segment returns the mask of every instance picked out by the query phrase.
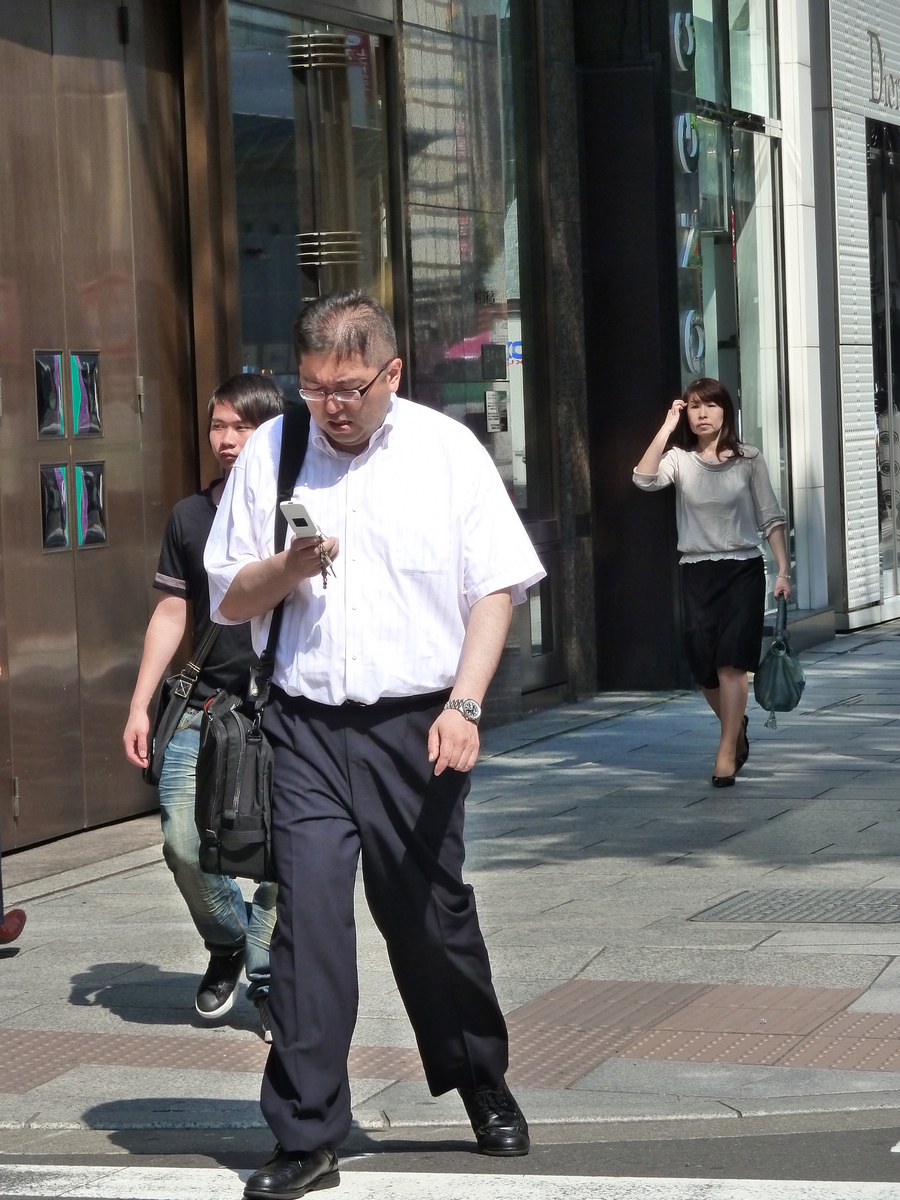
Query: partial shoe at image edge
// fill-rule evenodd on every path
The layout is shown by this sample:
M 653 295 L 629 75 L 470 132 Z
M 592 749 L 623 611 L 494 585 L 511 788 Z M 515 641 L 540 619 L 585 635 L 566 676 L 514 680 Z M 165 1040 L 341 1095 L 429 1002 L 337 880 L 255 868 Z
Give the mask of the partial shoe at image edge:
M 6 912 L 4 920 L 0 924 L 0 945 L 8 945 L 15 941 L 20 935 L 26 922 L 26 913 L 20 909 L 13 909 Z
M 296 1200 L 309 1192 L 324 1190 L 338 1186 L 340 1182 L 339 1164 L 335 1151 L 326 1146 L 314 1151 L 289 1153 L 276 1146 L 275 1152 L 267 1163 L 252 1174 L 245 1185 L 244 1200 Z

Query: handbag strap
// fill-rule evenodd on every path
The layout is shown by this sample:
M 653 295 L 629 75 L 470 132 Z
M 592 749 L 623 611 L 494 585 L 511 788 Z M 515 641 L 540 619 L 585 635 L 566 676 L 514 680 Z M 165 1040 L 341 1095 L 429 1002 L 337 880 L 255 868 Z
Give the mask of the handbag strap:
M 306 405 L 294 403 L 287 406 L 284 412 L 277 482 L 277 494 L 274 525 L 274 554 L 283 550 L 287 531 L 287 523 L 280 507 L 281 502 L 290 499 L 305 458 L 309 438 L 310 414 Z M 285 598 L 273 609 L 266 647 L 260 657 L 259 664 L 252 673 L 248 694 L 259 722 L 268 700 L 270 683 L 274 671 L 275 657 L 283 619 Z
M 787 612 L 787 603 L 784 596 L 779 596 L 776 601 L 777 609 L 776 623 L 773 638 L 774 642 L 783 644 L 786 640 Z
M 177 682 L 173 690 L 175 695 L 186 702 L 190 697 L 197 683 L 204 664 L 216 641 L 221 627 L 213 622 L 189 660 L 182 669 Z

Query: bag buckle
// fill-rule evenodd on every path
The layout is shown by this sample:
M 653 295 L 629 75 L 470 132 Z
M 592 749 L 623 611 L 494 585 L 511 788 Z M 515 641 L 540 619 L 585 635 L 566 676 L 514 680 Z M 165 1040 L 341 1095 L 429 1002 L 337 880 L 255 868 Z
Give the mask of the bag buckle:
M 173 693 L 178 697 L 184 699 L 189 699 L 192 689 L 192 683 L 183 677 L 179 678 L 173 689 Z

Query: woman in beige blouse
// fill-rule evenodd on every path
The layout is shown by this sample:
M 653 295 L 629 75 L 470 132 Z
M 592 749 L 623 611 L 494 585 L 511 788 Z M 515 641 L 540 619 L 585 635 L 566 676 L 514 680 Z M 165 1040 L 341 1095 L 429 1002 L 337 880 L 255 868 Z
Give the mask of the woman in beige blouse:
M 650 492 L 674 484 L 685 623 L 685 647 L 691 670 L 720 722 L 720 740 L 712 776 L 714 787 L 730 787 L 750 754 L 747 727 L 748 672 L 756 669 L 760 660 L 766 585 L 760 540 L 768 539 L 779 570 L 773 594 L 790 597 L 791 583 L 785 534 L 786 520 L 772 487 L 761 451 L 737 440 L 733 404 L 727 389 L 718 380 L 703 378 L 693 381 L 670 408 L 661 427 L 632 475 L 637 486 Z

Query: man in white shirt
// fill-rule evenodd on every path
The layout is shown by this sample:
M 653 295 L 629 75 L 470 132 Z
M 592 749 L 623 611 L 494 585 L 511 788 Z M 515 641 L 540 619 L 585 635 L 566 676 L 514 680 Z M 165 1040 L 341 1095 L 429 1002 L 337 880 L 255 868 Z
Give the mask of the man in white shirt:
M 279 893 L 269 1004 L 274 1041 L 262 1085 L 261 1108 L 278 1141 L 274 1158 L 247 1181 L 246 1198 L 296 1198 L 339 1181 L 336 1152 L 351 1124 L 347 1059 L 358 1006 L 353 890 L 360 849 L 367 900 L 387 947 L 397 984 L 413 1026 L 432 1094 L 459 1089 L 482 1153 L 508 1156 L 528 1153 L 527 1123 L 504 1082 L 508 1059 L 507 1030 L 494 991 L 471 888 L 462 881 L 464 800 L 478 752 L 480 706 L 501 655 L 513 610 L 544 572 L 488 454 L 466 428 L 441 414 L 397 396 L 401 370 L 393 327 L 381 306 L 360 292 L 320 298 L 304 310 L 295 327 L 301 393 L 312 415 L 309 448 L 294 493 L 326 536 L 292 540 L 286 550 L 274 554 L 274 518 L 282 420 L 271 421 L 253 435 L 233 470 L 205 551 L 213 618 L 228 624 L 252 619 L 256 652 L 264 649 L 270 609 L 287 597 L 265 727 L 275 750 L 273 838 Z

